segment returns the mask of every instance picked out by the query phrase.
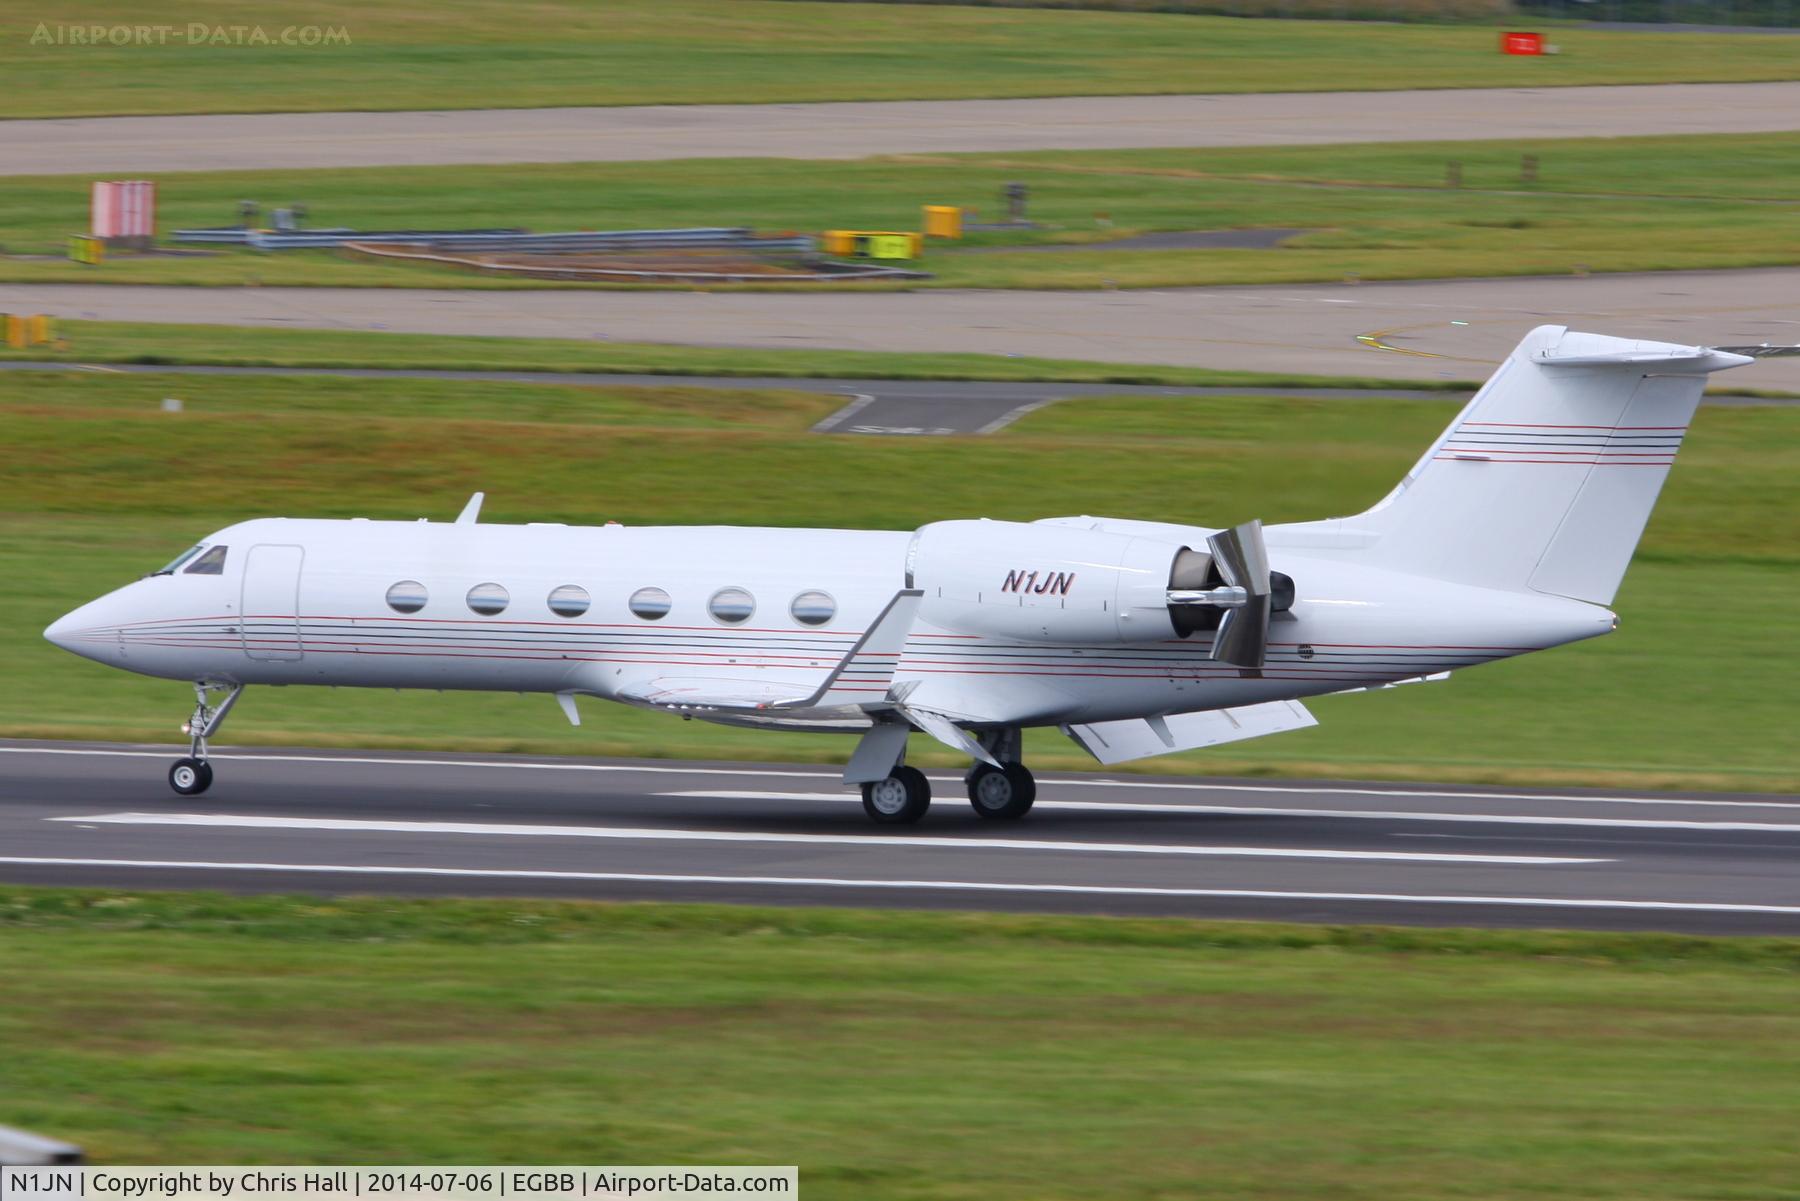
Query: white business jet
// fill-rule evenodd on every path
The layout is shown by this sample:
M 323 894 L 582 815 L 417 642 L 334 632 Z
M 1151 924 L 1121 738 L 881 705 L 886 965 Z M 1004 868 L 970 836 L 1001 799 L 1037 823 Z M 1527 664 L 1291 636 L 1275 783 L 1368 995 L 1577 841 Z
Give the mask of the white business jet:
M 1229 529 L 1093 517 L 940 521 L 910 532 L 724 527 L 629 528 L 478 524 L 479 492 L 454 523 L 272 518 L 222 528 L 160 570 L 69 613 L 45 632 L 52 643 L 105 664 L 195 685 L 190 752 L 169 771 L 176 793 L 200 794 L 213 780 L 207 745 L 249 684 L 532 691 L 553 694 L 577 725 L 576 696 L 590 696 L 725 724 L 859 734 L 844 775 L 877 823 L 915 823 L 931 803 L 926 776 L 903 762 L 909 731 L 918 730 L 971 757 L 967 798 L 984 818 L 1020 818 L 1033 806 L 1035 781 L 1020 759 L 1023 728 L 1055 725 L 1105 765 L 1315 725 L 1298 698 L 1439 678 L 1454 670 L 1601 635 L 1617 627 L 1610 605 L 1711 372 L 1752 361 L 1731 350 L 1626 340 L 1546 326 L 1532 331 L 1387 497 L 1359 516 L 1262 528 L 1256 521 Z

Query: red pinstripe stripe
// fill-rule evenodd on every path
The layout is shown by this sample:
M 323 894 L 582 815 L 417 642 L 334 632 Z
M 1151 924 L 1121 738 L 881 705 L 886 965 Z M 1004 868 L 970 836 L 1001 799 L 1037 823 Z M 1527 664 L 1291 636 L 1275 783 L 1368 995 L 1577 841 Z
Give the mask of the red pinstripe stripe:
M 1538 465 L 1643 467 L 1672 465 L 1673 459 L 1660 461 L 1632 462 L 1590 460 L 1562 460 L 1507 458 L 1493 458 L 1475 459 L 1464 457 L 1439 455 L 1434 457 L 1434 461 L 1478 462 L 1483 461 L 1502 465 L 1533 464 Z
M 1689 426 L 1616 426 L 1594 425 L 1566 425 L 1531 423 L 1511 423 L 1467 421 L 1460 423 L 1459 428 L 1470 426 L 1485 426 L 1510 428 L 1567 429 L 1591 429 L 1637 431 L 1653 431 L 1686 430 Z

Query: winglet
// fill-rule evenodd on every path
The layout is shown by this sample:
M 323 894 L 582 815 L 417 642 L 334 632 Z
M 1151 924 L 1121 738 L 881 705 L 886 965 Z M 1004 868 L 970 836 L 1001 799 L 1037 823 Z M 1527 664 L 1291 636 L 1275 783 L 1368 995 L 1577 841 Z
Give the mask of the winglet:
M 484 492 L 478 491 L 473 494 L 456 519 L 455 524 L 462 525 L 466 524 L 470 525 L 476 524 L 485 496 Z
M 772 703 L 766 707 L 783 709 L 855 706 L 875 704 L 885 700 L 923 597 L 922 589 L 906 589 L 897 593 L 849 652 L 814 693 L 806 697 Z

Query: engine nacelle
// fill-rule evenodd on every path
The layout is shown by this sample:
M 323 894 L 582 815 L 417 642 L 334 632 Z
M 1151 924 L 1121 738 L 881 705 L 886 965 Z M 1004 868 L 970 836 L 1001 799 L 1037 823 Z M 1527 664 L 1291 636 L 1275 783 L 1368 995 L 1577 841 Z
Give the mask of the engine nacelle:
M 967 519 L 930 524 L 917 531 L 907 557 L 908 584 L 924 591 L 921 619 L 945 630 L 988 637 L 1060 643 L 1151 642 L 1177 636 L 1167 597 L 1176 558 L 1185 549 L 1180 543 L 1068 526 Z

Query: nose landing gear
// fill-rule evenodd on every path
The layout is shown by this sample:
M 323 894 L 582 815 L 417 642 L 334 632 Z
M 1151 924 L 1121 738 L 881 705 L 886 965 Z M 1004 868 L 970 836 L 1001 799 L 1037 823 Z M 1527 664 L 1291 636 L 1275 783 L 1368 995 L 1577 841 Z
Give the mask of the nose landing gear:
M 196 706 L 193 715 L 183 728 L 191 739 L 189 756 L 178 760 L 171 766 L 168 777 L 171 788 L 180 795 L 198 795 L 209 788 L 213 778 L 213 771 L 208 759 L 207 739 L 216 733 L 235 704 L 243 689 L 243 685 L 217 685 L 204 682 L 195 682 Z M 223 690 L 227 693 L 216 706 L 209 704 L 210 694 L 216 690 Z
M 171 767 L 169 773 L 170 786 L 177 793 L 183 795 L 194 795 L 205 792 L 212 782 L 213 772 L 209 762 L 196 758 L 188 757 L 177 760 Z

